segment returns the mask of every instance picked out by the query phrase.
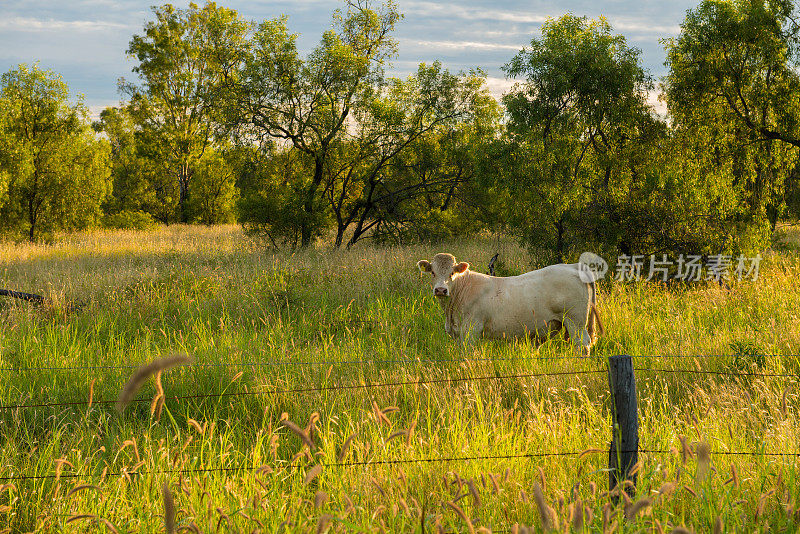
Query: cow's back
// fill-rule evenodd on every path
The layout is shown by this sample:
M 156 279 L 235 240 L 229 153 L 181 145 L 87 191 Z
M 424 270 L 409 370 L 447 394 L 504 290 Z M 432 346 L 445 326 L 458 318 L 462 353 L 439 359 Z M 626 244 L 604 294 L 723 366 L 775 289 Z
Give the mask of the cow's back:
M 577 270 L 573 265 L 557 264 L 517 276 L 507 277 L 491 277 L 481 274 L 483 290 L 481 297 L 474 302 L 472 311 L 484 324 L 483 333 L 485 337 L 495 338 L 506 337 L 517 337 L 534 333 L 542 338 L 548 334 L 550 321 L 562 321 L 566 312 L 571 309 L 576 309 L 585 315 L 588 308 L 588 291 L 585 284 L 581 281 Z

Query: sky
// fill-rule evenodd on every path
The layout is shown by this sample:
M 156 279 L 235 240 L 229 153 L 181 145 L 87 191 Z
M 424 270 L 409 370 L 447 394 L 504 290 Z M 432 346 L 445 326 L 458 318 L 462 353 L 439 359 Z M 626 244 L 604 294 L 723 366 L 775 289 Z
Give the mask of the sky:
M 564 1 L 518 0 L 500 2 L 487 0 L 443 1 L 397 0 L 398 9 L 404 16 L 393 33 L 399 44 L 398 54 L 387 73 L 393 76 L 405 76 L 415 70 L 419 63 L 440 60 L 451 72 L 479 67 L 486 71 L 489 88 L 498 97 L 514 83 L 505 78 L 501 68 L 524 46 L 541 34 L 542 23 L 549 17 L 557 17 L 567 12 L 592 18 L 605 15 L 615 32 L 625 36 L 629 45 L 641 49 L 641 63 L 657 80 L 666 74 L 662 39 L 676 36 L 687 11 L 699 1 L 625 0 Z M 141 33 L 145 23 L 153 19 L 150 7 L 158 1 L 112 0 L 0 0 L 0 72 L 6 72 L 21 63 L 39 62 L 41 68 L 51 69 L 63 76 L 73 95 L 81 94 L 94 117 L 105 107 L 119 104 L 117 80 L 122 77 L 132 81 L 137 77 L 130 71 L 134 63 L 125 53 L 132 35 Z M 334 0 L 295 0 L 291 2 L 240 0 L 220 0 L 216 4 L 237 10 L 244 18 L 258 22 L 286 14 L 290 31 L 299 34 L 298 45 L 301 53 L 310 51 L 319 41 L 321 34 L 331 26 L 331 14 L 343 2 Z M 176 6 L 185 7 L 189 2 L 173 1 Z M 659 108 L 653 94 L 650 100 Z

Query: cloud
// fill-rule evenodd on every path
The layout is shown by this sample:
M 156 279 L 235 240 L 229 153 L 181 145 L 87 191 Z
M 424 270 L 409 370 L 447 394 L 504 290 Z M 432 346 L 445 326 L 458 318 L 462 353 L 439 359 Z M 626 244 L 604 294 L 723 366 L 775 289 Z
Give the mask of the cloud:
M 402 2 L 402 10 L 407 15 L 417 15 L 427 17 L 440 16 L 470 20 L 508 21 L 517 23 L 540 24 L 548 19 L 548 15 L 533 15 L 526 13 L 488 9 L 474 8 L 452 3 L 412 2 Z
M 499 101 L 504 94 L 508 93 L 517 81 L 504 78 L 486 76 L 486 85 L 492 95 L 496 99 Z
M 135 26 L 107 21 L 91 20 L 80 20 L 70 21 L 50 19 L 38 19 L 31 17 L 13 17 L 5 20 L 0 20 L 0 29 L 14 31 L 35 32 L 61 31 L 65 30 L 81 32 L 92 32 L 97 31 L 104 32 L 135 28 Z
M 651 105 L 656 113 L 663 118 L 667 116 L 668 110 L 666 103 L 658 99 L 659 95 L 661 94 L 660 91 L 653 90 L 648 93 L 647 103 Z
M 493 97 L 499 101 L 504 94 L 508 93 L 519 80 L 487 76 L 486 79 L 486 85 Z M 667 117 L 668 110 L 665 102 L 659 100 L 660 91 L 654 90 L 648 92 L 647 98 L 647 102 L 653 109 L 656 114 L 662 118 Z
M 469 22 L 484 21 L 510 23 L 525 25 L 540 26 L 549 19 L 563 15 L 564 11 L 553 11 L 549 13 L 533 14 L 527 11 L 488 9 L 469 7 L 451 3 L 432 4 L 425 2 L 410 1 L 402 4 L 404 11 L 409 14 L 428 17 L 445 17 L 449 19 L 458 18 Z M 638 34 L 637 37 L 647 36 L 656 39 L 667 36 L 677 35 L 680 31 L 680 26 L 676 24 L 653 24 L 652 13 L 640 17 L 620 16 L 610 15 L 606 17 L 615 32 L 627 32 Z
M 678 35 L 680 32 L 680 25 L 655 25 L 645 20 L 618 18 L 610 18 L 609 21 L 615 32 L 628 32 L 646 34 L 651 35 L 656 33 L 658 38 L 662 37 Z
M 469 49 L 492 50 L 511 50 L 518 51 L 524 46 L 521 44 L 503 44 L 486 42 L 472 41 L 451 41 L 447 40 L 435 41 L 418 40 L 403 38 L 400 42 L 427 48 L 453 50 L 465 50 Z

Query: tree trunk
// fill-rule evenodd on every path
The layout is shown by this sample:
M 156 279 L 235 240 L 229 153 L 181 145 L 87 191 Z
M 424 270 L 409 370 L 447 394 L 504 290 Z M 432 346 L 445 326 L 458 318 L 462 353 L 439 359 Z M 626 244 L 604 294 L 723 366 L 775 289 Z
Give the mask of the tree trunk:
M 179 202 L 180 222 L 185 224 L 190 222 L 189 219 L 188 201 L 189 197 L 189 190 L 188 192 L 190 177 L 190 170 L 187 164 L 183 163 L 181 166 L 179 173 Z
M 334 245 L 336 249 L 337 248 L 340 248 L 343 242 L 343 236 L 345 228 L 340 220 L 337 225 L 337 233 Z
M 34 177 L 33 189 L 28 196 L 28 215 L 30 227 L 29 230 L 29 242 L 35 242 L 36 225 L 38 217 L 38 207 L 36 203 L 36 199 L 38 191 L 38 171 L 34 169 L 33 179 Z
M 29 216 L 29 222 L 30 226 L 29 231 L 29 241 L 34 243 L 35 239 L 35 233 L 37 218 L 35 204 L 33 195 L 31 195 L 28 200 Z
M 322 155 L 315 157 L 314 175 L 311 183 L 306 191 L 303 207 L 304 214 L 301 224 L 301 247 L 305 248 L 310 245 L 312 236 L 312 226 L 311 222 L 314 214 L 314 201 L 318 188 L 322 181 L 324 168 Z
M 563 264 L 564 260 L 564 219 L 563 214 L 559 219 L 556 224 L 557 230 L 557 247 L 558 261 Z
M 372 211 L 374 206 L 373 201 L 373 196 L 377 186 L 377 182 L 374 176 L 369 180 L 369 190 L 362 204 L 362 211 L 353 234 L 347 245 L 348 248 L 355 244 L 367 230 L 373 226 L 373 223 L 365 227 L 366 222 L 369 215 Z

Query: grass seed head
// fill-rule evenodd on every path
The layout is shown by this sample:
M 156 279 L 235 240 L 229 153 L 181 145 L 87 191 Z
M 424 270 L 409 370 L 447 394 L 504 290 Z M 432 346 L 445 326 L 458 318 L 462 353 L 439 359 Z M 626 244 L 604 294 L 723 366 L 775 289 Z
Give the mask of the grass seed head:
M 554 511 L 547 503 L 544 496 L 542 488 L 538 483 L 534 482 L 532 492 L 538 509 L 541 522 L 544 531 L 558 530 L 558 522 Z
M 317 491 L 315 495 L 314 502 L 314 509 L 317 510 L 321 508 L 327 502 L 329 497 L 327 493 L 323 491 Z
M 67 519 L 65 523 L 69 524 L 73 522 L 84 520 L 94 520 L 98 517 L 94 514 L 77 514 L 71 516 Z
M 337 457 L 337 461 L 341 463 L 343 460 L 349 448 L 357 434 L 353 433 L 346 439 L 341 448 Z
M 473 479 L 470 479 L 466 482 L 473 500 L 473 505 L 477 510 L 481 505 L 481 500 Z
M 687 443 L 686 437 L 680 434 L 678 437 L 681 443 L 681 460 L 683 465 L 686 465 L 687 458 L 690 453 Z
M 174 534 L 175 530 L 175 509 L 174 498 L 167 482 L 165 481 L 162 486 L 162 494 L 164 506 L 164 523 L 167 534 Z
M 392 440 L 399 437 L 407 436 L 408 431 L 406 430 L 402 430 L 394 433 L 389 436 L 386 440 L 387 443 Z
M 303 482 L 306 486 L 317 477 L 323 470 L 323 466 L 319 465 L 315 465 L 309 469 L 304 477 Z
M 88 485 L 84 484 L 85 485 L 79 485 L 73 488 L 65 495 L 65 499 L 76 493 L 80 491 L 91 489 L 102 493 L 102 489 L 100 487 L 92 485 Z
M 122 389 L 116 407 L 120 414 L 130 403 L 134 398 L 135 395 L 150 376 L 173 367 L 186 364 L 192 361 L 191 357 L 185 354 L 174 355 L 156 359 L 150 363 L 142 366 L 137 369 Z
M 472 534 L 475 534 L 475 529 L 471 520 L 467 516 L 463 510 L 454 502 L 448 501 L 447 506 L 451 508 L 464 522 L 467 526 L 468 531 Z
M 634 503 L 630 505 L 626 505 L 625 509 L 625 513 L 626 519 L 632 519 L 636 517 L 639 513 L 648 507 L 651 506 L 652 502 L 649 498 L 643 498 L 638 500 Z
M 319 517 L 317 522 L 316 529 L 316 534 L 322 534 L 328 531 L 328 528 L 334 517 L 329 514 L 324 514 Z
M 697 483 L 703 482 L 707 476 L 710 467 L 711 459 L 711 448 L 707 441 L 703 441 L 698 444 L 696 448 L 698 465 L 697 464 L 696 479 Z
M 575 531 L 579 531 L 583 530 L 584 522 L 584 509 L 582 501 L 579 498 L 571 507 L 571 519 L 572 527 Z
M 316 448 L 313 442 L 307 432 L 302 429 L 290 420 L 287 419 L 282 421 L 282 424 L 300 437 L 304 444 L 308 446 L 312 451 Z

